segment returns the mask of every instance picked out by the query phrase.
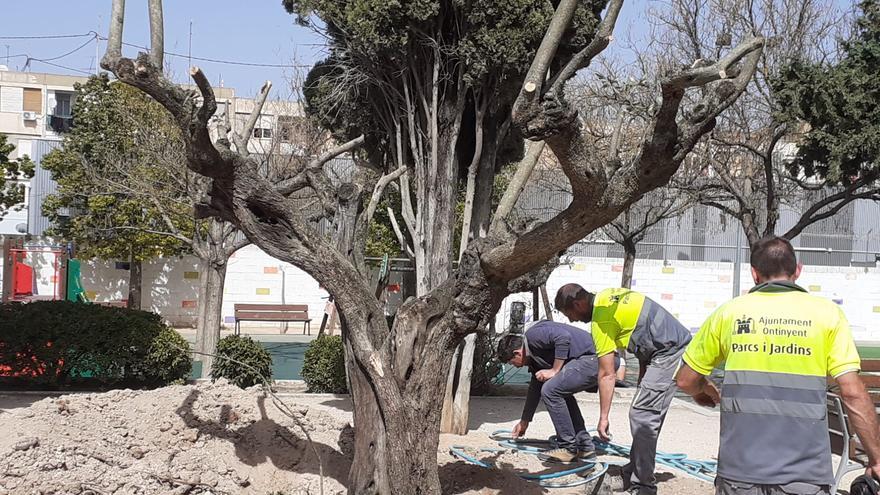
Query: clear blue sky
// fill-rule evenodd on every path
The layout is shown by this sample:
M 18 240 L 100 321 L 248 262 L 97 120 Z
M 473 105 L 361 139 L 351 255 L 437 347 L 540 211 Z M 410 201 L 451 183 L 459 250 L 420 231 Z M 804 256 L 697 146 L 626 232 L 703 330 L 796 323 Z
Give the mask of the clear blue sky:
M 322 57 L 322 38 L 311 30 L 296 25 L 293 17 L 284 11 L 279 0 L 165 0 L 165 50 L 186 55 L 189 48 L 189 25 L 192 20 L 192 56 L 244 62 L 289 65 L 295 63 L 311 65 Z M 0 37 L 79 34 L 95 31 L 106 37 L 111 1 L 107 0 L 0 0 Z M 214 85 L 223 80 L 225 86 L 236 88 L 237 95 L 247 96 L 255 94 L 265 80 L 272 80 L 276 88 L 281 88 L 285 79 L 285 69 L 238 66 L 201 61 L 192 61 L 203 69 Z M 7 44 L 10 55 L 25 54 L 33 58 L 48 59 L 68 52 L 87 42 L 89 37 L 39 40 L 0 39 L 0 64 L 6 65 Z M 149 31 L 146 0 L 127 1 L 125 42 L 143 46 L 149 46 Z M 95 45 L 94 40 L 77 52 L 51 62 L 83 71 L 94 70 Z M 187 75 L 187 59 L 168 56 L 172 72 L 178 81 Z M 77 74 L 79 73 L 32 60 L 29 70 L 35 72 Z M 9 65 L 11 70 L 21 69 L 26 61 L 25 57 L 10 58 Z M 127 54 L 134 55 L 139 50 L 127 47 Z M 100 41 L 100 55 L 105 50 L 105 43 Z
M 165 51 L 187 55 L 189 48 L 189 25 L 192 20 L 192 56 L 252 63 L 291 65 L 295 63 L 310 66 L 322 57 L 323 38 L 307 28 L 297 26 L 281 6 L 281 0 L 165 0 Z M 78 74 L 82 71 L 94 70 L 96 47 L 87 37 L 38 40 L 8 39 L 4 37 L 79 34 L 95 31 L 106 37 L 111 0 L 0 0 L 0 64 L 6 64 L 7 45 L 10 55 L 27 55 L 36 59 L 48 59 L 63 55 L 86 43 L 84 47 L 74 53 L 51 61 L 70 70 L 32 60 L 29 71 Z M 284 83 L 293 69 L 242 66 L 195 60 L 215 86 L 222 80 L 225 86 L 235 88 L 239 96 L 253 96 L 265 80 L 272 80 L 276 89 L 272 98 L 285 98 Z M 146 0 L 135 0 L 127 3 L 125 42 L 147 47 L 149 41 Z M 637 38 L 647 32 L 644 12 L 655 2 L 651 0 L 628 0 L 625 4 L 615 34 L 622 40 L 629 29 Z M 188 79 L 186 58 L 168 56 L 172 73 L 179 82 Z M 11 58 L 8 64 L 12 70 L 21 69 L 28 58 L 21 56 Z M 852 6 L 852 0 L 832 0 L 835 5 L 846 10 Z M 127 54 L 134 55 L 138 49 L 127 48 Z M 105 48 L 104 42 L 99 42 L 100 55 Z M 608 52 L 621 49 L 613 44 Z

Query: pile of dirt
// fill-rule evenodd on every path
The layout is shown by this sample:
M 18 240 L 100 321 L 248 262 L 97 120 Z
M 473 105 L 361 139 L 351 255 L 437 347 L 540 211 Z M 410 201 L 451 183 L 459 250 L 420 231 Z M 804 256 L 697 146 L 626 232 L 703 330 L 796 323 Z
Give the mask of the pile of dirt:
M 294 406 L 296 421 L 280 413 L 258 388 L 242 390 L 223 381 L 195 386 L 173 386 L 151 391 L 120 390 L 97 394 L 72 395 L 46 399 L 2 417 L 4 434 L 0 440 L 0 493 L 19 494 L 51 493 L 66 494 L 253 493 L 263 495 L 279 491 L 289 495 L 296 493 L 319 493 L 320 471 L 317 456 L 321 457 L 324 468 L 324 494 L 344 493 L 350 459 L 339 447 L 350 445 L 350 428 L 346 422 L 319 410 Z M 314 450 L 306 439 L 306 430 L 313 439 Z
M 295 420 L 281 413 L 259 388 L 242 390 L 221 380 L 213 384 L 172 386 L 150 391 L 118 390 L 104 393 L 71 395 L 45 399 L 0 415 L 0 495 L 84 495 L 203 494 L 304 495 L 321 493 L 323 470 L 323 494 L 344 494 L 353 451 L 353 432 L 347 407 L 302 404 L 310 399 L 284 399 L 294 412 Z M 537 473 L 560 469 L 542 464 L 536 457 L 511 450 L 485 452 L 480 449 L 495 446 L 485 433 L 473 430 L 466 436 L 442 435 L 438 451 L 439 474 L 444 495 L 538 494 L 548 492 L 518 477 L 517 473 Z M 669 473 L 660 473 L 662 492 L 677 495 L 711 494 L 711 485 Z M 484 469 L 449 455 L 450 445 L 462 445 L 473 455 L 501 469 Z M 556 494 L 606 493 L 596 487 L 552 490 Z

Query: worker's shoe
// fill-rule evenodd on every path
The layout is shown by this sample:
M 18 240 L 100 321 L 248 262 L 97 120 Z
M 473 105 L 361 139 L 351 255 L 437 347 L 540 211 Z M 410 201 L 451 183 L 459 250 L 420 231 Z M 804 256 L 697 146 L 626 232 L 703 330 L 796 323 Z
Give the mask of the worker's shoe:
M 597 462 L 597 455 L 595 450 L 578 450 L 577 456 L 580 461 L 587 462 Z
M 559 449 L 548 450 L 537 455 L 539 459 L 546 462 L 557 463 L 570 463 L 577 462 L 579 458 L 579 453 L 565 448 L 557 448 Z

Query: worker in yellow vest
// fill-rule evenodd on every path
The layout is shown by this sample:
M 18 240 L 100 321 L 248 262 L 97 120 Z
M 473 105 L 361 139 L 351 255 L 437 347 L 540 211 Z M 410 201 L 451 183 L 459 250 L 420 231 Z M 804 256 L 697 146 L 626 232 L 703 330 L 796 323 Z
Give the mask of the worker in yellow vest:
M 653 495 L 657 492 L 654 472 L 657 440 L 675 391 L 674 376 L 684 350 L 691 338 L 691 332 L 659 304 L 639 293 L 625 288 L 605 289 L 593 295 L 578 284 L 567 284 L 560 288 L 555 299 L 555 305 L 569 320 L 590 323 L 599 363 L 598 386 L 600 401 L 600 416 L 597 428 L 601 440 L 609 440 L 609 414 L 616 381 L 615 368 L 615 353 L 621 347 L 635 356 L 639 362 L 639 385 L 630 410 L 630 426 L 633 439 L 629 464 L 623 468 L 623 489 L 637 495 Z M 700 399 L 712 403 L 710 398 Z
M 880 476 L 880 435 L 874 406 L 859 377 L 860 360 L 844 312 L 831 301 L 809 294 L 795 283 L 801 270 L 790 242 L 784 238 L 773 237 L 760 240 L 751 250 L 752 273 L 756 286 L 748 293 L 721 306 L 708 318 L 686 350 L 677 378 L 678 387 L 691 395 L 712 396 L 718 402 L 717 388 L 705 377 L 725 362 L 721 398 L 721 426 L 716 493 L 720 495 L 739 495 L 828 494 L 833 478 L 827 419 L 826 392 L 828 375 L 837 381 L 853 427 L 869 457 L 868 475 Z

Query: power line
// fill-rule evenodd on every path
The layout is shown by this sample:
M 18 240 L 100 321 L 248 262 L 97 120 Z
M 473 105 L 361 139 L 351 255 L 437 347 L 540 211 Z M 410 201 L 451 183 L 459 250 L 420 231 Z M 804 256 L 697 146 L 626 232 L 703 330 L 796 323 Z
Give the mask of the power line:
M 31 61 L 42 63 L 51 66 L 71 71 L 80 73 L 86 75 L 92 75 L 92 73 L 90 72 L 62 65 L 51 62 L 48 62 L 44 60 L 36 59 L 28 59 Z
M 68 56 L 73 54 L 89 45 L 98 38 L 98 34 L 94 34 L 91 39 L 87 40 L 86 42 L 74 49 L 61 55 L 55 57 L 44 59 L 35 59 L 43 62 L 57 60 Z
M 278 64 L 247 62 L 195 56 L 173 52 L 165 52 L 165 55 L 178 58 L 184 58 L 197 61 L 219 64 L 249 67 L 274 68 L 278 69 L 291 68 L 312 68 L 312 65 L 298 64 Z M 71 51 L 59 56 L 46 59 L 33 59 L 41 62 L 56 60 L 60 59 L 75 53 L 91 43 L 95 39 L 107 42 L 107 38 L 92 31 L 88 33 L 73 35 L 42 35 L 26 36 L 0 37 L 0 40 L 51 39 L 79 38 L 87 36 L 92 37 L 82 45 Z M 150 49 L 144 46 L 131 43 L 123 42 L 124 46 L 146 50 Z
M 87 33 L 82 34 L 60 35 L 43 35 L 21 36 L 0 36 L 0 40 L 20 40 L 43 39 L 55 39 L 76 38 L 95 35 L 94 31 Z
M 313 65 L 301 65 L 279 64 L 257 63 L 225 60 L 212 58 L 192 56 L 191 55 L 165 51 L 164 54 L 172 57 L 183 58 L 199 61 L 219 64 L 245 66 L 252 67 L 275 68 L 311 68 Z M 146 50 L 150 48 L 140 45 L 123 42 L 124 46 Z M 106 41 L 107 39 L 99 36 L 99 40 Z

